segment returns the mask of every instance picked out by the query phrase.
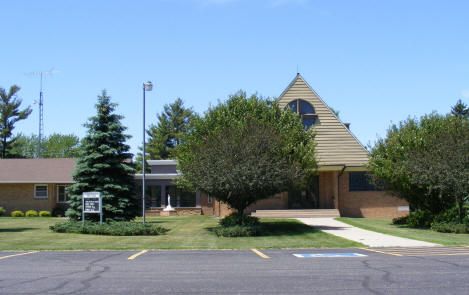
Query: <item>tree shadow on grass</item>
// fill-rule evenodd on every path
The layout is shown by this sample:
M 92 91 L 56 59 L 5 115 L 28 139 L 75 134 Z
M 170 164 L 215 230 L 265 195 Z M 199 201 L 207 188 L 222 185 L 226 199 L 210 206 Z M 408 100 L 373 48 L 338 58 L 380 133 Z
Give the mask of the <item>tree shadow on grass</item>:
M 305 224 L 294 221 L 265 221 L 260 223 L 262 228 L 261 233 L 256 236 L 266 237 L 271 236 L 291 236 L 315 233 L 317 233 L 321 231 Z M 204 229 L 214 234 L 217 227 L 208 227 Z
M 266 222 L 262 222 L 263 230 L 261 236 L 289 236 L 320 232 L 320 230 L 316 229 L 305 224 L 294 221 L 270 221 Z
M 33 230 L 38 230 L 38 228 L 0 228 L 0 233 L 15 232 L 21 232 Z

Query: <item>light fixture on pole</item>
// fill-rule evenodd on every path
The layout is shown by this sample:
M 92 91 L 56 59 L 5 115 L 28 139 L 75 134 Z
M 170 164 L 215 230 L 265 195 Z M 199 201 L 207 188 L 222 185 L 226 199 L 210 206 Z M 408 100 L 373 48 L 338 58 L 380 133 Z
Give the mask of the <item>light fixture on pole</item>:
M 145 166 L 146 162 L 145 155 L 146 157 L 145 143 L 146 145 L 145 139 L 145 135 L 146 131 L 145 126 L 145 92 L 148 91 L 152 91 L 153 85 L 150 81 L 146 81 L 148 82 L 143 83 L 143 145 L 142 166 L 142 212 L 143 224 L 145 224 Z

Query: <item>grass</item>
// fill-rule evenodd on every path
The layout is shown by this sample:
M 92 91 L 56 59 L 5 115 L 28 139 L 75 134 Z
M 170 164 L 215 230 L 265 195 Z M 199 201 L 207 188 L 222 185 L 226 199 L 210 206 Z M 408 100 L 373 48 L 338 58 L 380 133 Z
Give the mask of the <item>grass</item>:
M 464 234 L 442 233 L 430 230 L 431 229 L 423 229 L 411 228 L 405 225 L 393 225 L 391 219 L 379 219 L 357 218 L 335 218 L 338 220 L 351 225 L 364 229 L 382 233 L 400 237 L 430 242 L 449 246 L 464 245 L 469 245 L 469 234 Z
M 49 230 L 49 226 L 66 219 L 56 218 L 22 218 L 0 217 L 0 250 L 96 250 L 100 249 L 113 250 L 163 249 L 240 249 L 263 248 L 329 248 L 362 247 L 362 244 L 333 236 L 307 226 L 296 220 L 284 219 L 270 219 L 261 220 L 267 229 L 266 235 L 257 237 L 238 237 L 234 238 L 216 237 L 212 230 L 218 225 L 218 219 L 210 216 L 179 216 L 175 217 L 147 217 L 147 222 L 154 223 L 169 229 L 168 233 L 158 236 L 107 236 L 61 233 L 55 233 Z

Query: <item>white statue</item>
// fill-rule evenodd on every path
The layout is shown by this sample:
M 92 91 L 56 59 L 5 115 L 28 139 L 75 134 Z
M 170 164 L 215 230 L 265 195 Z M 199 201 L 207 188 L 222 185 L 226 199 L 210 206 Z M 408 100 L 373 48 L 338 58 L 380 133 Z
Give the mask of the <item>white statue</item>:
M 170 196 L 168 193 L 168 202 L 167 206 L 162 210 L 165 211 L 174 211 L 174 208 L 171 206 L 170 201 Z

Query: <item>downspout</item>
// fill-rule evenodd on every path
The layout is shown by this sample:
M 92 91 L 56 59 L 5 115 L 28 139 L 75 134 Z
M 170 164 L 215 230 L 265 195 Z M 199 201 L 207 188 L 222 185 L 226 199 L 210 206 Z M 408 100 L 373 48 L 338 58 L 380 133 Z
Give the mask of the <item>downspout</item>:
M 340 197 L 340 178 L 343 174 L 346 168 L 346 165 L 344 165 L 337 177 L 337 208 L 339 211 L 340 214 L 340 203 L 339 205 Z

